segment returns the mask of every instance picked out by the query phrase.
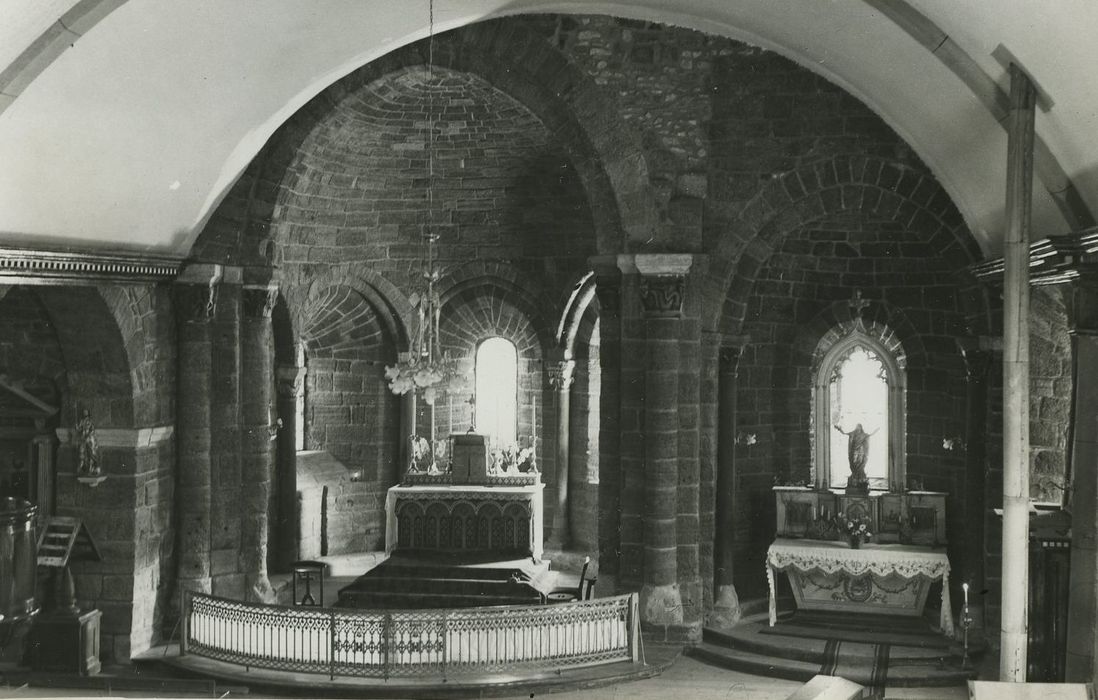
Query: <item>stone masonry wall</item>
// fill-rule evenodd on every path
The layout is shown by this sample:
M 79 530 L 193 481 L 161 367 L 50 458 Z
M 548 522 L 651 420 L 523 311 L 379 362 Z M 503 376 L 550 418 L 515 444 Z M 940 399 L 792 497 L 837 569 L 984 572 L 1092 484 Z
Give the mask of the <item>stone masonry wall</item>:
M 340 286 L 318 297 L 317 306 L 309 311 L 309 322 L 302 331 L 306 341 L 306 449 L 326 452 L 343 470 L 337 477 L 329 470 L 324 472 L 325 478 L 316 486 L 329 486 L 326 529 L 328 553 L 335 554 L 383 548 L 384 538 L 384 501 L 386 490 L 397 482 L 399 446 L 397 400 L 388 390 L 381 372 L 385 363 L 395 361 L 394 345 L 381 328 L 375 310 L 355 291 Z M 305 487 L 316 479 L 307 460 L 298 464 L 301 497 L 310 499 L 302 503 L 303 513 L 319 507 L 318 496 Z

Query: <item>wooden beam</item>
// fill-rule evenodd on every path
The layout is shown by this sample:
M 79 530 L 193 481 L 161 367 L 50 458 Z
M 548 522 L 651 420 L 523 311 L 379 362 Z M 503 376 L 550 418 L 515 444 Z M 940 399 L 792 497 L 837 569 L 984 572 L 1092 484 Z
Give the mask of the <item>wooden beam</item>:
M 1002 614 L 1000 680 L 1021 683 L 1026 681 L 1027 645 L 1029 486 L 1029 247 L 1032 195 L 1034 129 L 1036 91 L 1031 80 L 1013 63 L 1010 68 L 1011 86 L 1008 143 L 1006 202 L 1007 233 L 1005 238 L 1004 287 L 1003 501 L 1002 568 Z

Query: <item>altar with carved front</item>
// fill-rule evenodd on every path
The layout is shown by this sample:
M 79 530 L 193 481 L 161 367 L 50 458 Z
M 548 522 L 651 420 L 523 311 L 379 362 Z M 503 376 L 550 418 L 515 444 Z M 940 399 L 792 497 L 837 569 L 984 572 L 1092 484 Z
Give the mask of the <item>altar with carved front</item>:
M 528 456 L 517 454 L 509 458 L 491 454 L 486 436 L 470 433 L 451 435 L 449 442 L 450 461 L 443 470 L 435 459 L 421 469 L 414 461 L 400 484 L 388 489 L 386 503 L 386 551 L 406 553 L 493 556 L 500 559 L 532 557 L 540 561 L 543 551 L 543 482 Z
M 775 486 L 776 538 L 767 553 L 766 570 L 770 594 L 770 625 L 776 622 L 776 574 L 786 573 L 798 609 L 867 614 L 921 616 L 933 583 L 941 582 L 941 608 L 939 625 L 942 632 L 952 636 L 953 627 L 948 580 L 951 566 L 946 552 L 946 493 L 923 491 L 850 493 L 845 491 L 794 486 Z
M 777 622 L 775 574 L 780 571 L 788 574 L 798 609 L 917 616 L 922 614 L 931 583 L 939 580 L 942 585 L 939 627 L 946 636 L 953 636 L 953 627 L 949 586 L 950 564 L 944 550 L 912 545 L 864 545 L 855 549 L 846 542 L 778 539 L 769 547 L 766 564 L 769 589 L 769 622 L 772 627 Z

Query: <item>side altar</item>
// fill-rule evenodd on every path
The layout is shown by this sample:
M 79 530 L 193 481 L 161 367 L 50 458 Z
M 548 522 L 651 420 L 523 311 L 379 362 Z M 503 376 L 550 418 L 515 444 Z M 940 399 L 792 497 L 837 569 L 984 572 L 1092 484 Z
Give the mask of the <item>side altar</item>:
M 775 487 L 776 538 L 767 553 L 766 571 L 770 594 L 770 625 L 776 624 L 776 573 L 786 572 L 798 609 L 846 612 L 854 614 L 881 614 L 921 616 L 932 584 L 941 581 L 940 630 L 949 637 L 954 633 L 949 587 L 950 564 L 946 552 L 946 493 L 925 491 L 863 493 L 802 487 L 779 486 Z

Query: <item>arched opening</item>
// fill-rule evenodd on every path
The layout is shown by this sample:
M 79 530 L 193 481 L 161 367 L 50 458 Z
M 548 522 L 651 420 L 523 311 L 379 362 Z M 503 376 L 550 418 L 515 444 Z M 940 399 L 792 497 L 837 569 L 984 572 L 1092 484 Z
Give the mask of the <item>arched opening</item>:
M 816 370 L 812 421 L 815 427 L 816 485 L 822 488 L 862 487 L 881 491 L 901 488 L 905 482 L 904 453 L 904 358 L 858 326 L 836 341 L 829 333 L 817 349 L 823 355 Z
M 503 447 L 516 443 L 517 423 L 518 353 L 514 344 L 501 336 L 485 339 L 477 348 L 475 362 L 475 390 L 476 424 L 478 431 L 488 436 L 491 445 Z

